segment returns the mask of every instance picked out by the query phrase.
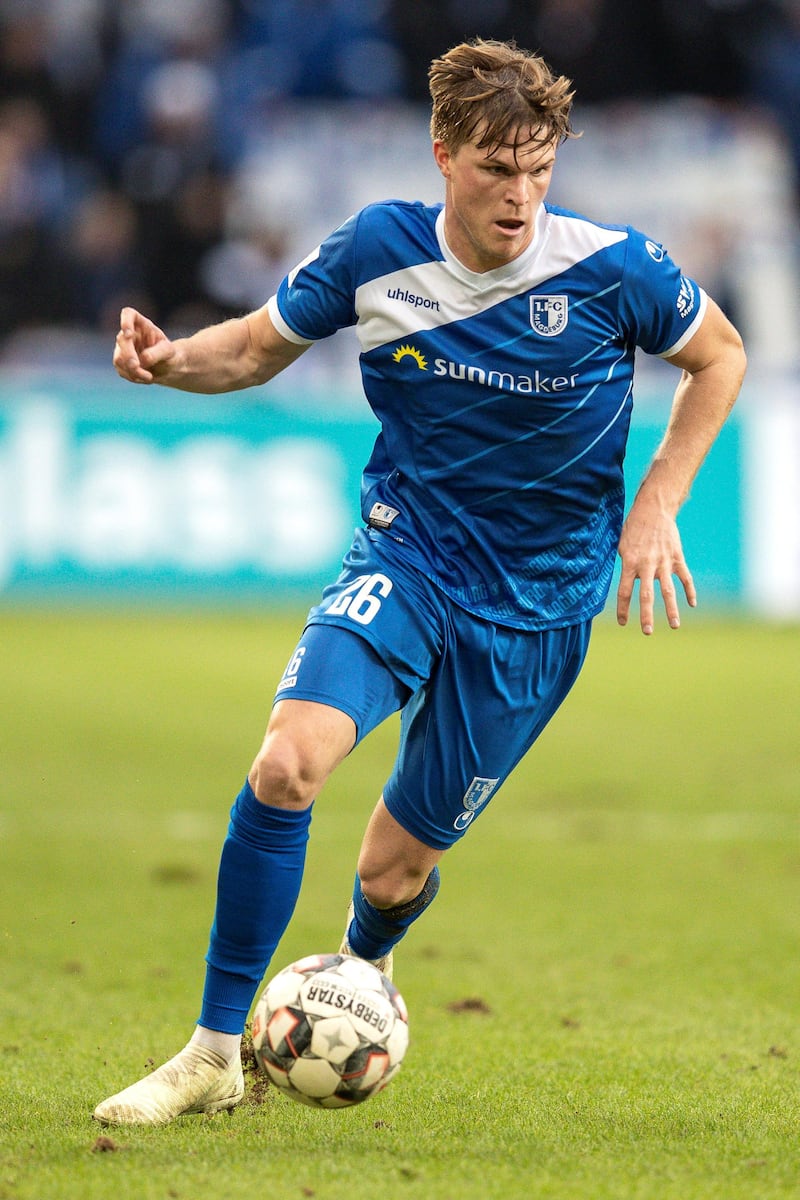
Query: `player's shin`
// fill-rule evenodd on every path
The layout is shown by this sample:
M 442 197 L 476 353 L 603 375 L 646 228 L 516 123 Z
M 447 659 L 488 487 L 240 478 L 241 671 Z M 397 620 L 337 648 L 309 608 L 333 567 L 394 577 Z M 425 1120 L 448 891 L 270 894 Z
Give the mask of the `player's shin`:
M 353 915 L 345 937 L 352 952 L 360 957 L 373 961 L 388 955 L 392 949 L 405 935 L 411 925 L 425 912 L 437 895 L 440 884 L 439 868 L 435 866 L 428 877 L 420 893 L 411 900 L 388 909 L 378 909 L 368 901 L 362 890 L 360 877 L 356 875 L 353 897 Z
M 208 946 L 206 979 L 199 1026 L 231 1034 L 241 1034 L 251 1003 L 276 947 L 293 914 L 301 886 L 312 809 L 299 811 L 275 808 L 259 802 L 247 781 L 231 809 L 231 822 L 222 851 L 218 879 L 216 912 Z

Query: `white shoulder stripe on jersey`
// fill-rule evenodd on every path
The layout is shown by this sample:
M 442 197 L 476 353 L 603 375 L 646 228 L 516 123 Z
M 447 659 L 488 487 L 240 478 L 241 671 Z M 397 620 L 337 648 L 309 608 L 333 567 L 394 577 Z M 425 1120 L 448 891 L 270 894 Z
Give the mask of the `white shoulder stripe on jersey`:
M 596 225 L 584 218 L 550 213 L 547 222 L 548 239 L 546 257 L 548 272 L 547 278 L 562 273 L 601 250 L 628 240 L 628 229 L 615 229 Z
M 688 327 L 683 333 L 676 343 L 659 355 L 659 357 L 666 358 L 678 353 L 688 342 L 698 330 L 706 313 L 708 297 L 706 293 L 703 289 L 698 287 L 699 295 L 699 304 L 698 311 Z
M 628 238 L 627 231 L 607 229 L 582 219 L 548 213 L 539 226 L 537 239 L 518 270 L 511 271 L 506 267 L 481 275 L 467 271 L 460 264 L 446 261 L 432 261 L 401 269 L 368 281 L 356 290 L 355 305 L 359 317 L 357 333 L 364 352 L 416 333 L 475 316 L 506 300 L 522 294 L 569 269 L 598 251 Z
M 308 255 L 289 272 L 288 277 L 288 285 L 291 287 L 299 271 L 319 257 L 321 250 L 321 243 Z

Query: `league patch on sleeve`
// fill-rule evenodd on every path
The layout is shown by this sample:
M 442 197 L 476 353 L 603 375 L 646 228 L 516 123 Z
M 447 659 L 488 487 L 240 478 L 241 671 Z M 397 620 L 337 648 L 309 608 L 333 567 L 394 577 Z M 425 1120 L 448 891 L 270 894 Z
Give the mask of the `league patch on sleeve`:
M 681 276 L 679 293 L 676 302 L 677 309 L 679 314 L 682 319 L 686 319 L 693 311 L 695 306 L 695 290 L 691 282 L 685 276 Z

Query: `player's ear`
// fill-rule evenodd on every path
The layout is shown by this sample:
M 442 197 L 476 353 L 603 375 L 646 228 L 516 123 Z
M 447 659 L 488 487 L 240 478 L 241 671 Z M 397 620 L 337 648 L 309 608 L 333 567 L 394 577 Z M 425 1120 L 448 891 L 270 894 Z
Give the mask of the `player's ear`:
M 440 140 L 435 140 L 432 146 L 434 159 L 441 173 L 446 179 L 450 179 L 450 164 L 451 154 L 445 143 Z

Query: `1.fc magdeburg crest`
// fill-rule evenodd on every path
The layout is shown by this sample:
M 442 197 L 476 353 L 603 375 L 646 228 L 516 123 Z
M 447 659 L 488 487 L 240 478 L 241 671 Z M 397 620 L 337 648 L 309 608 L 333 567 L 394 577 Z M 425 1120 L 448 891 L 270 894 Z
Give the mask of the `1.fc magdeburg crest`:
M 530 295 L 530 323 L 532 328 L 542 336 L 551 337 L 560 334 L 566 327 L 568 319 L 568 296 L 563 295 Z

